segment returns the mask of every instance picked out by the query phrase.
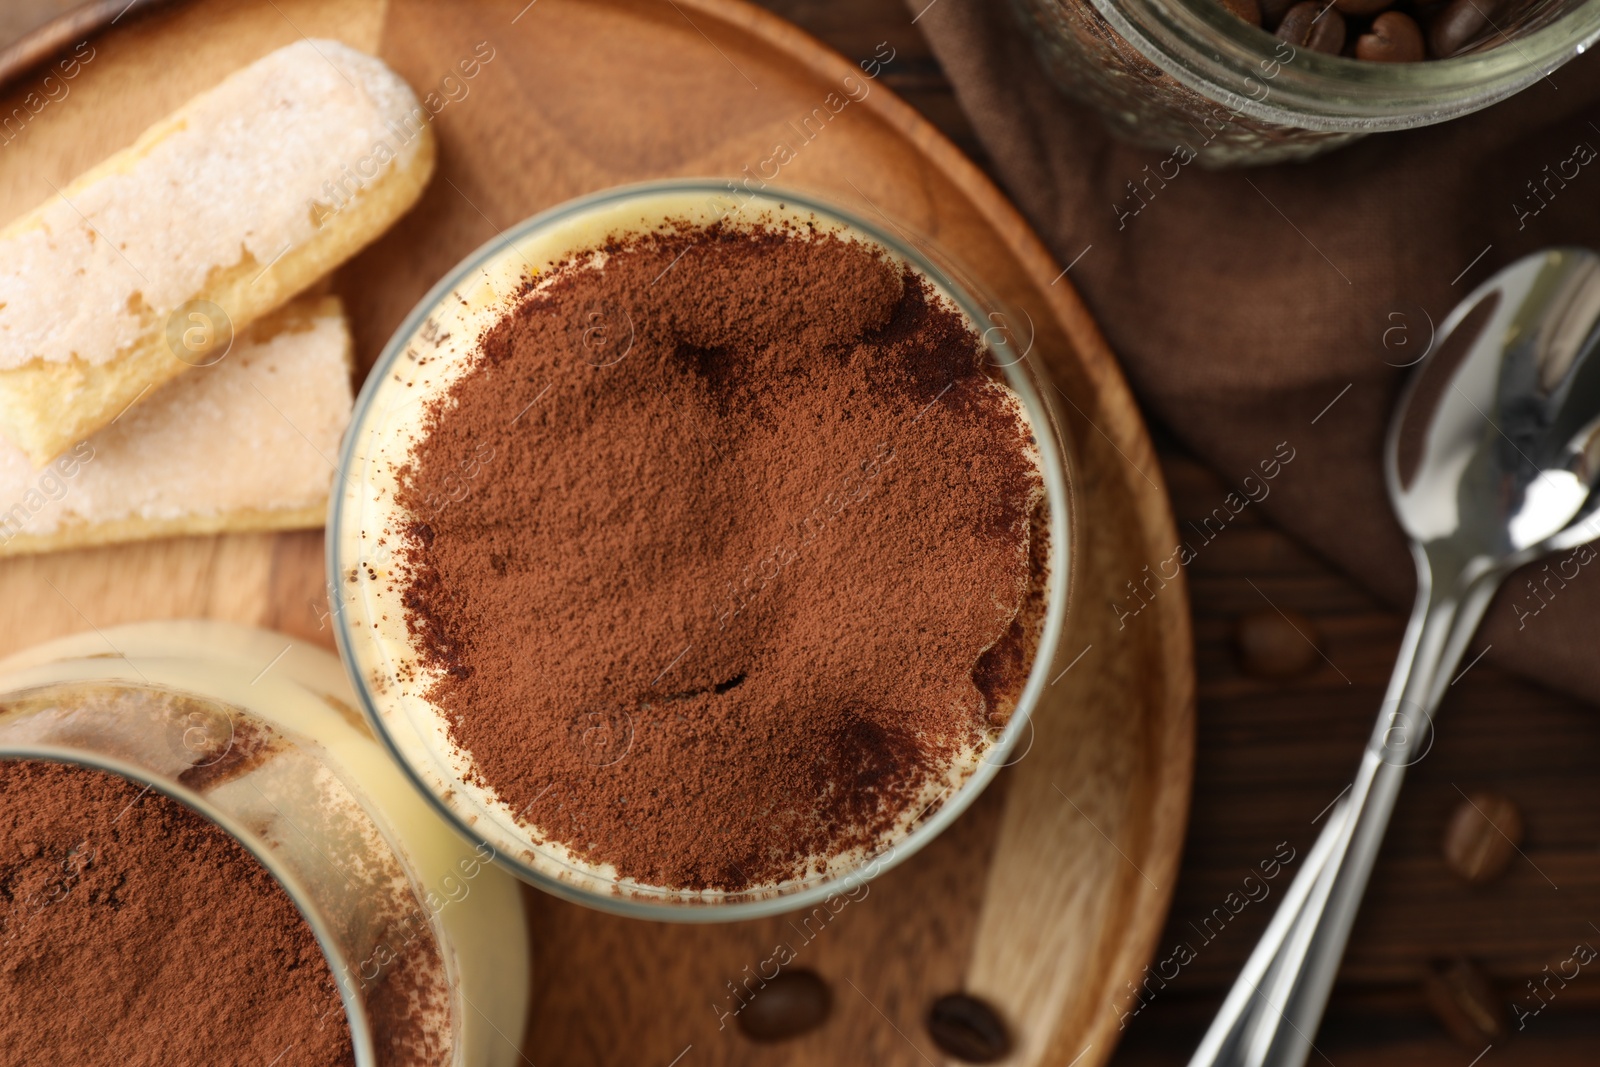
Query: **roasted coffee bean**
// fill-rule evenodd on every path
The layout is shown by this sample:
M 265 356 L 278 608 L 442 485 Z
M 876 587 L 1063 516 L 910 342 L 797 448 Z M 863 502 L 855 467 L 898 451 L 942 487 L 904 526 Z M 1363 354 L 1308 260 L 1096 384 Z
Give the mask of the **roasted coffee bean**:
M 1240 668 L 1246 673 L 1260 678 L 1286 678 L 1305 673 L 1321 660 L 1315 644 L 1316 630 L 1311 620 L 1296 612 L 1281 612 L 1269 607 L 1240 616 L 1235 625 L 1234 644 Z
M 1294 45 L 1329 54 L 1337 54 L 1343 46 L 1345 35 L 1344 20 L 1336 9 L 1313 0 L 1303 0 L 1289 9 L 1276 29 L 1276 36 Z
M 1233 15 L 1254 26 L 1261 26 L 1262 13 L 1258 0 L 1220 0 L 1223 6 Z
M 1463 956 L 1450 959 L 1433 961 L 1423 979 L 1423 993 L 1425 1001 L 1448 1033 L 1466 1048 L 1476 1051 L 1505 1037 L 1507 1030 L 1505 1000 L 1497 994 L 1490 979 L 1478 965 Z
M 828 986 L 815 972 L 807 970 L 783 971 L 757 989 L 736 1016 L 739 1028 L 751 1041 L 774 1042 L 794 1037 L 818 1026 L 827 1018 L 831 1008 L 831 996 Z
M 1334 0 L 1334 7 L 1343 15 L 1359 17 L 1368 17 L 1377 14 L 1394 6 L 1395 0 Z
M 1429 22 L 1427 38 L 1429 54 L 1436 59 L 1450 58 L 1478 40 L 1491 24 L 1497 4 L 1490 0 L 1453 0 Z
M 1356 58 L 1379 62 L 1418 62 L 1427 58 L 1422 30 L 1411 17 L 1399 11 L 1386 11 L 1374 20 L 1370 31 L 1359 38 L 1356 47 Z
M 930 1008 L 926 1023 L 928 1031 L 936 1045 L 952 1057 L 969 1063 L 990 1063 L 1003 1058 L 1011 1048 L 1010 1038 L 1005 1026 L 994 1009 L 984 1001 L 967 994 L 948 994 L 937 999 Z
M 1447 866 L 1468 883 L 1481 884 L 1490 881 L 1504 871 L 1521 845 L 1524 829 L 1521 813 L 1514 802 L 1501 794 L 1481 790 L 1472 794 L 1457 806 L 1446 827 L 1442 847 Z

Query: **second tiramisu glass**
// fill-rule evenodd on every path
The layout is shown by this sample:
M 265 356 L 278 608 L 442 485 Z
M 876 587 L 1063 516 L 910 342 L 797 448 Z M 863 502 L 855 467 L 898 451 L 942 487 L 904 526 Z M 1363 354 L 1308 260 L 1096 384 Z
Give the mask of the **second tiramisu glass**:
M 497 858 L 523 879 L 570 900 L 641 917 L 702 922 L 776 913 L 846 893 L 916 851 L 950 824 L 1010 758 L 1051 678 L 1069 597 L 1071 511 L 1066 445 L 1028 329 L 987 296 L 949 258 L 895 223 L 882 226 L 804 194 L 736 187 L 724 181 L 675 181 L 614 189 L 566 203 L 514 227 L 470 256 L 431 291 L 395 333 L 358 398 L 329 525 L 330 600 L 335 604 L 340 644 L 365 710 L 399 761 L 426 795 L 467 834 L 493 846 Z M 774 768 L 772 774 L 822 784 L 798 809 L 813 823 L 868 812 L 872 832 L 836 835 L 836 845 L 750 877 L 729 857 L 727 878 L 653 879 L 628 861 L 671 823 L 681 842 L 685 826 L 727 822 L 726 800 L 707 801 L 714 783 L 726 799 L 726 781 L 704 779 L 703 794 L 695 786 L 694 773 L 726 776 L 714 746 L 730 744 L 711 728 L 685 731 L 679 724 L 719 699 L 751 700 L 743 672 L 697 688 L 665 661 L 659 673 L 599 646 L 593 657 L 613 656 L 617 675 L 638 674 L 633 705 L 571 701 L 570 752 L 560 737 L 534 758 L 554 765 L 586 755 L 589 769 L 624 768 L 628 759 L 652 759 L 669 774 L 681 755 L 684 773 L 669 796 L 578 796 L 561 814 L 569 820 L 564 833 L 540 823 L 551 805 L 542 789 L 529 797 L 500 789 L 483 717 L 506 714 L 504 699 L 473 706 L 459 698 L 467 681 L 480 688 L 505 672 L 540 671 L 532 680 L 540 700 L 560 702 L 564 683 L 559 669 L 537 663 L 550 641 L 527 646 L 527 662 L 511 652 L 497 658 L 484 651 L 505 634 L 467 633 L 461 629 L 490 624 L 468 611 L 445 626 L 432 613 L 437 602 L 465 603 L 472 598 L 439 590 L 440 574 L 425 560 L 448 533 L 430 518 L 448 508 L 492 494 L 521 514 L 520 500 L 540 499 L 555 487 L 517 484 L 513 471 L 529 469 L 505 458 L 507 448 L 573 449 L 575 437 L 488 434 L 439 482 L 437 452 L 425 446 L 451 418 L 465 418 L 460 385 L 489 366 L 504 377 L 505 419 L 511 430 L 545 399 L 532 374 L 522 383 L 514 356 L 485 354 L 494 330 L 528 302 L 559 294 L 643 249 L 662 260 L 662 277 L 717 245 L 738 249 L 741 279 L 759 278 L 766 292 L 713 293 L 718 273 L 701 264 L 692 268 L 709 288 L 680 298 L 693 303 L 701 297 L 725 310 L 715 314 L 759 314 L 762 304 L 782 299 L 782 264 L 829 251 L 871 285 L 873 278 L 905 279 L 894 322 L 877 321 L 856 340 L 883 357 L 893 351 L 911 363 L 934 358 L 917 346 L 965 345 L 977 369 L 946 404 L 968 413 L 985 406 L 991 419 L 1009 420 L 1001 435 L 1018 443 L 1011 457 L 1016 484 L 1028 487 L 1011 514 L 1019 514 L 1017 595 L 987 647 L 973 648 L 967 690 L 983 692 L 969 739 L 943 747 L 937 760 L 893 765 L 875 734 L 848 749 L 860 765 L 838 776 L 830 768 Z M 633 359 L 645 359 L 647 331 L 677 328 L 602 301 L 571 329 L 573 375 L 616 370 L 638 341 Z M 745 356 L 682 345 L 662 358 L 688 362 L 674 371 L 717 386 L 723 411 L 734 405 L 772 403 L 783 374 Z M 964 478 L 963 447 L 974 468 L 997 458 L 976 455 L 989 446 L 967 427 L 966 440 L 932 441 L 931 452 L 897 458 L 896 482 L 929 497 L 923 462 L 937 463 L 941 476 Z M 538 521 L 497 535 L 510 535 L 518 550 L 549 560 L 521 577 L 547 583 L 574 582 L 561 612 L 579 611 L 577 580 L 557 576 L 567 558 L 583 562 L 585 547 L 569 537 L 541 543 Z M 862 485 L 827 495 L 810 483 L 794 489 L 795 475 L 779 439 L 770 469 L 761 470 L 775 492 L 841 502 L 892 489 Z M 638 550 L 674 554 L 713 552 L 692 513 L 679 525 L 651 521 L 651 543 Z M 895 633 L 896 613 L 880 613 L 882 636 L 842 629 L 831 647 L 842 648 L 848 677 L 851 643 L 884 664 L 884 642 L 918 640 L 917 633 Z M 738 591 L 719 611 L 684 625 L 713 635 L 746 607 Z M 596 454 L 593 478 L 621 477 L 631 464 L 614 453 Z M 826 763 L 830 750 L 777 745 L 773 758 Z M 908 602 L 904 620 L 913 630 L 941 629 L 922 601 Z M 857 296 L 843 278 L 817 314 L 828 315 Z M 855 393 L 820 405 L 817 418 L 850 417 Z M 572 436 L 585 433 L 582 397 L 567 396 Z M 878 465 L 871 459 L 839 467 L 856 480 L 877 478 Z M 761 275 L 761 248 L 787 249 L 770 278 Z M 624 827 L 632 853 L 585 827 Z M 504 557 L 482 552 L 484 575 L 505 577 Z M 892 595 L 921 598 L 926 590 L 910 574 Z M 795 815 L 773 805 L 772 781 L 762 782 L 773 823 Z M 777 574 L 797 554 L 761 560 L 754 565 Z M 768 857 L 788 846 L 780 833 L 758 843 Z M 747 397 L 727 382 L 758 371 Z M 708 464 L 723 455 L 714 441 L 698 454 Z M 561 633 L 550 618 L 534 620 L 537 633 Z M 608 662 L 578 661 L 586 671 L 610 671 Z M 895 334 L 915 317 L 924 334 Z M 424 469 L 436 480 L 425 493 L 418 485 Z M 797 526 L 794 544 L 805 546 L 810 533 Z M 721 720 L 763 729 L 747 716 Z M 945 397 L 945 390 L 931 389 L 929 408 Z M 656 590 L 643 587 L 640 611 Z M 692 480 L 704 467 L 672 476 Z M 828 546 L 836 554 L 853 533 Z M 674 545 L 656 544 L 666 529 Z
M 269 632 L 210 620 L 170 620 L 109 627 L 47 642 L 0 660 L 0 760 L 47 760 L 117 774 L 172 798 L 223 829 L 275 877 L 317 937 L 344 1005 L 358 1067 L 509 1067 L 518 1062 L 530 980 L 525 926 L 517 884 L 488 863 L 489 848 L 467 843 L 429 809 L 356 717 L 348 682 L 337 660 L 325 651 Z M 60 959 L 15 957 L 23 975 L 50 978 Z M 131 998 L 125 1003 L 153 1005 L 149 1027 L 163 1024 L 158 1009 L 195 1011 L 195 1005 Z M 183 969 L 182 945 L 149 963 Z M 232 980 L 221 962 L 203 961 L 224 990 Z M 115 819 L 101 830 L 112 844 Z

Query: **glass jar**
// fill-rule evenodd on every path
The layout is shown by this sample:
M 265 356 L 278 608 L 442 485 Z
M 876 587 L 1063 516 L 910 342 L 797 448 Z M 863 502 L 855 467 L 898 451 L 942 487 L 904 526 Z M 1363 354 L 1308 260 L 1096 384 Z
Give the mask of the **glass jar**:
M 1045 688 L 1065 665 L 1056 663 L 1068 599 L 1071 518 L 1066 444 L 1045 370 L 1029 354 L 1032 332 L 1020 316 L 1006 311 L 932 247 L 893 222 L 891 231 L 804 194 L 750 189 L 724 180 L 678 180 L 623 187 L 576 199 L 514 226 L 465 259 L 424 298 L 391 338 L 358 398 L 340 467 L 327 536 L 338 642 L 365 709 L 382 737 L 419 786 L 462 831 L 492 846 L 498 858 L 527 882 L 576 902 L 636 917 L 680 921 L 733 921 L 805 907 L 847 892 L 911 855 L 953 822 L 1004 765 Z M 1027 675 L 1005 727 L 993 729 L 980 759 L 942 789 L 903 834 L 842 872 L 834 867 L 803 879 L 737 891 L 673 889 L 624 880 L 543 836 L 475 775 L 471 755 L 454 745 L 445 715 L 424 695 L 438 672 L 415 650 L 408 633 L 403 581 L 393 551 L 415 519 L 391 504 L 429 398 L 439 395 L 473 361 L 477 341 L 538 275 L 578 253 L 602 246 L 610 235 L 640 230 L 642 220 L 677 219 L 701 226 L 731 220 L 778 219 L 868 242 L 922 275 L 960 310 L 986 345 L 990 376 L 1013 390 L 1038 446 L 1045 497 L 1035 519 L 1047 527 L 1049 557 L 1036 568 L 1037 597 L 1045 604 L 1026 657 Z M 597 739 L 596 767 L 621 759 L 631 736 L 626 722 L 596 721 L 582 732 Z M 619 315 L 607 324 L 623 339 L 634 326 Z
M 1118 136 L 1142 146 L 1172 152 L 1179 166 L 1197 158 L 1205 165 L 1259 164 L 1307 158 L 1370 133 L 1435 124 L 1482 109 L 1525 88 L 1585 50 L 1600 34 L 1600 0 L 1510 0 L 1494 23 L 1510 40 L 1493 31 L 1452 58 L 1412 63 L 1383 63 L 1323 54 L 1289 44 L 1231 14 L 1218 0 L 1011 0 L 1049 74 L 1065 93 L 1095 108 Z
M 318 939 L 343 1002 L 359 1067 L 509 1067 L 517 1063 L 530 990 L 525 920 L 516 883 L 493 865 L 487 846 L 472 847 L 432 811 L 365 728 L 339 662 L 326 652 L 279 635 L 221 622 L 138 623 L 52 641 L 0 661 L 0 759 L 49 759 L 102 770 L 144 783 L 193 809 L 238 840 L 282 885 Z

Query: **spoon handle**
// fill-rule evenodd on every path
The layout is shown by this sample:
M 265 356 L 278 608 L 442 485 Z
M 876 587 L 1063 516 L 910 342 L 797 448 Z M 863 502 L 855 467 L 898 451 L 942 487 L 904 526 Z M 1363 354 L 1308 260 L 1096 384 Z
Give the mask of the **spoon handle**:
M 1328 812 L 1328 820 L 1188 1067 L 1301 1067 L 1315 1048 L 1313 1041 L 1407 766 L 1425 756 L 1432 741 L 1431 719 L 1500 581 L 1500 574 L 1480 574 L 1474 580 L 1438 589 L 1430 579 L 1427 559 L 1419 557 L 1419 594 L 1381 710 L 1350 789 Z

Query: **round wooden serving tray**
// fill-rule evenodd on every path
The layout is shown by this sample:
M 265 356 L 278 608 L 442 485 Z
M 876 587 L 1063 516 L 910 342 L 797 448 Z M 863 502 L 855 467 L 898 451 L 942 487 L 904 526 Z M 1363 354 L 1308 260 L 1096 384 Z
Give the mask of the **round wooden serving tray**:
M 771 174 L 776 145 L 791 146 L 777 182 L 819 192 L 870 218 L 885 210 L 937 241 L 1034 322 L 1033 358 L 1046 360 L 1061 391 L 1077 458 L 1077 575 L 1067 651 L 1084 650 L 1037 710 L 1034 743 L 947 834 L 841 911 L 714 927 L 652 925 L 593 912 L 529 891 L 536 986 L 523 1053 L 534 1064 L 924 1064 L 941 1059 L 923 1024 L 932 998 L 964 988 L 997 1004 L 1016 1036 L 1012 1063 L 1093 1066 L 1110 1056 L 1128 989 L 1156 946 L 1183 844 L 1193 751 L 1193 668 L 1183 581 L 1169 582 L 1139 614 L 1119 619 L 1112 605 L 1178 542 L 1155 455 L 1121 374 L 1062 271 L 1006 200 L 964 156 L 858 63 L 829 51 L 789 24 L 737 0 L 514 0 L 448 4 L 419 0 L 208 0 L 127 8 L 124 0 L 50 26 L 11 51 L 0 115 L 22 107 L 30 116 L 0 147 L 0 219 L 25 212 L 179 104 L 243 64 L 303 36 L 337 38 L 384 57 L 436 108 L 441 167 L 416 210 L 332 279 L 351 312 L 361 367 L 369 367 L 399 319 L 448 268 L 506 226 L 569 197 L 619 183 L 669 176 Z M 329 645 L 319 533 L 191 538 L 0 563 L 0 655 L 67 632 L 151 617 L 212 616 L 276 628 Z M 783 1045 L 752 1045 L 730 1021 L 731 989 L 756 972 L 782 942 L 831 984 L 834 1008 L 825 1026 Z M 93 53 L 62 92 L 38 108 L 44 61 L 89 37 Z

